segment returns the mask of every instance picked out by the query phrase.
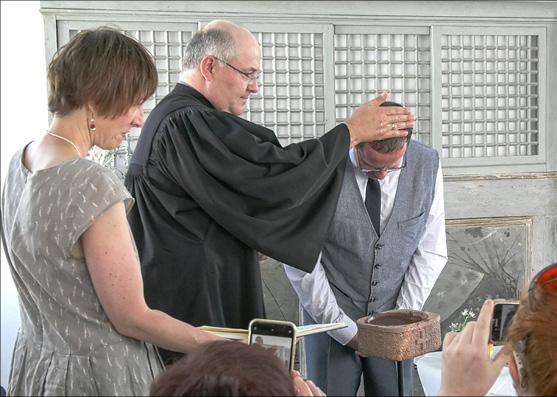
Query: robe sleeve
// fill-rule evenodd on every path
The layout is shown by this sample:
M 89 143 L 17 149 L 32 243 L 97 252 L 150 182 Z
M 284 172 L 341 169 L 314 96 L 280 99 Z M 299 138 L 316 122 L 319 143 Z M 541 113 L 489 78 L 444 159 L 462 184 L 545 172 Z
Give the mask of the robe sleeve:
M 210 109 L 189 108 L 175 113 L 164 121 L 160 127 L 165 131 L 157 135 L 152 147 L 154 158 L 159 159 L 162 172 L 191 196 L 213 220 L 241 241 L 267 255 L 306 271 L 312 271 L 322 246 L 337 203 L 350 141 L 347 127 L 342 123 L 320 138 L 282 147 L 272 131 L 235 116 Z

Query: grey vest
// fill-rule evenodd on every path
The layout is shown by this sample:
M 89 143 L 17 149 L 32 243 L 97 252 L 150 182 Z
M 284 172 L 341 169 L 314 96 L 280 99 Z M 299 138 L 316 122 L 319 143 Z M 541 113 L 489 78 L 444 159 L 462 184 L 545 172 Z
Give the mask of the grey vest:
M 356 181 L 352 163 L 347 161 L 346 171 L 335 214 L 330 227 L 321 260 L 330 284 L 339 305 L 349 317 L 355 320 L 366 315 L 394 308 L 406 270 L 424 232 L 434 195 L 435 182 L 439 163 L 438 153 L 433 149 L 413 140 L 408 147 L 406 155 L 407 166 L 401 172 L 391 216 L 385 225 L 381 224 L 382 232 L 379 240 L 372 225 Z

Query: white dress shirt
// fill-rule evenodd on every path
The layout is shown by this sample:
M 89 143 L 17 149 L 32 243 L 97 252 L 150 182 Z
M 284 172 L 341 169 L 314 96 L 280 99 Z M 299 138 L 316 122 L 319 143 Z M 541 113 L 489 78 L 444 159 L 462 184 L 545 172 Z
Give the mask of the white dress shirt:
M 445 232 L 445 216 L 443 194 L 443 179 L 440 163 L 435 184 L 435 192 L 425 230 L 407 270 L 397 299 L 396 308 L 421 310 L 447 260 L 447 252 Z M 312 273 L 307 273 L 292 267 L 285 265 L 285 271 L 305 310 L 319 323 L 344 322 L 348 328 L 331 331 L 327 333 L 344 346 L 357 334 L 357 327 L 356 322 L 346 315 L 338 305 L 321 262 L 321 254 Z M 397 190 L 400 171 L 392 171 L 383 180 L 379 180 L 381 191 L 381 208 L 380 225 L 381 231 L 387 223 L 392 211 Z M 357 184 L 364 201 L 367 183 L 369 178 L 355 166 L 355 175 Z M 353 148 L 349 154 L 353 165 L 356 164 Z

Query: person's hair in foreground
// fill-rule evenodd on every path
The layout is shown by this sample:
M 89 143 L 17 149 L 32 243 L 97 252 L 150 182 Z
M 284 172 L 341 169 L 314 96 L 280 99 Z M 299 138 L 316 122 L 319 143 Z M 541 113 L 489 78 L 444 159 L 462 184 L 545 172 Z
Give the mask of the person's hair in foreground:
M 546 274 L 545 280 L 534 280 L 527 293 L 523 296 L 508 333 L 507 342 L 514 354 L 520 381 L 514 384 L 519 394 L 546 395 L 557 395 L 557 262 L 549 267 L 541 271 L 540 276 Z M 518 362 L 522 363 L 522 367 Z
M 249 345 L 232 341 L 217 341 L 207 343 L 196 349 L 169 367 L 153 381 L 150 392 L 151 396 L 292 396 L 296 395 L 292 379 L 288 371 L 280 361 L 270 352 L 258 345 Z
M 522 298 L 509 328 L 505 346 L 492 361 L 487 353 L 490 325 L 493 312 L 493 301 L 487 299 L 480 312 L 477 322 L 469 322 L 461 333 L 449 332 L 445 337 L 443 344 L 443 361 L 442 380 L 439 395 L 486 395 L 497 379 L 504 365 L 508 363 L 510 373 L 517 395 L 557 395 L 557 339 L 555 335 L 557 328 L 557 262 L 541 270 L 533 279 L 526 294 Z

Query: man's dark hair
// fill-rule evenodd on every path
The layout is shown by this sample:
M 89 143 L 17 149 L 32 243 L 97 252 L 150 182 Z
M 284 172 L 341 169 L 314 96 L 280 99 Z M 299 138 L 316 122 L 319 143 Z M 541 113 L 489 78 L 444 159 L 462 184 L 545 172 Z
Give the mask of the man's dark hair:
M 378 141 L 374 141 L 369 143 L 373 149 L 381 153 L 390 153 L 399 150 L 403 147 L 405 143 L 409 142 L 412 134 L 413 128 L 407 128 L 408 133 L 409 134 L 405 137 L 388 138 L 388 139 Z M 386 107 L 390 106 L 395 107 L 402 107 L 402 105 L 398 103 L 390 101 L 385 101 L 379 106 Z
M 169 367 L 152 382 L 150 396 L 296 396 L 292 379 L 287 369 L 273 353 L 258 345 L 249 345 L 229 340 L 210 342 L 202 345 Z

